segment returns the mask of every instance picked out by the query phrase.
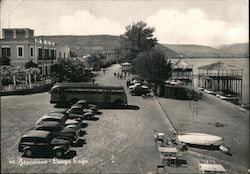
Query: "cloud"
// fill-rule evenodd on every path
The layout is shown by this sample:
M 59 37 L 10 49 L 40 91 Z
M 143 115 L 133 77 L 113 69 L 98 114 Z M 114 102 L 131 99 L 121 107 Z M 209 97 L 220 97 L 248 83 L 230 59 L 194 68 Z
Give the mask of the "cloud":
M 124 32 L 124 28 L 122 27 L 117 23 L 113 22 L 110 20 L 104 17 L 98 18 L 88 11 L 83 10 L 81 11 L 76 11 L 74 14 L 70 15 L 65 15 L 61 17 L 60 18 L 58 25 L 61 34 L 83 35 L 104 34 L 120 35 Z
M 233 26 L 233 24 L 227 23 L 223 21 L 217 20 L 212 20 L 207 17 L 205 12 L 199 9 L 189 9 L 185 12 L 180 12 L 176 10 L 167 9 L 163 9 L 158 11 L 155 15 L 149 16 L 146 20 L 149 26 L 152 26 L 156 28 L 155 35 L 158 39 L 160 43 L 185 44 L 197 44 L 210 45 L 227 44 L 239 42 L 248 42 L 248 28 L 243 28 L 243 26 Z

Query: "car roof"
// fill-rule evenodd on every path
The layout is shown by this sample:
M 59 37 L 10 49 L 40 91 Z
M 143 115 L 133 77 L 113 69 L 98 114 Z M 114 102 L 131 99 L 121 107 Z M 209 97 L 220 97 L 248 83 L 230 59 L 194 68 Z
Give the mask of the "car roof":
M 49 113 L 43 116 L 57 117 L 62 117 L 66 115 L 62 113 L 56 113 L 53 112 Z
M 50 132 L 48 131 L 34 130 L 32 130 L 30 131 L 24 135 L 22 136 L 25 137 L 32 137 L 47 138 L 50 134 Z
M 75 104 L 73 105 L 72 105 L 70 109 L 77 108 L 81 108 L 83 107 L 79 104 Z
M 65 108 L 55 108 L 48 113 L 56 113 L 65 112 L 69 109 Z
M 63 117 L 51 116 L 46 115 L 42 116 L 39 120 L 41 120 L 51 118 L 61 120 L 62 118 Z
M 52 121 L 48 121 L 50 122 L 46 122 L 39 126 L 37 127 L 53 127 L 53 128 L 58 126 L 62 124 L 60 122 Z
M 87 100 L 80 100 L 76 103 L 87 103 Z

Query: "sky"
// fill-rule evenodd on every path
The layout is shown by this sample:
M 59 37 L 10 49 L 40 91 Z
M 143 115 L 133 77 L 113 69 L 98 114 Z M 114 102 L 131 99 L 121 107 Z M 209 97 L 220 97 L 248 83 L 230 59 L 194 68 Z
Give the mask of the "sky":
M 139 21 L 144 21 L 151 27 L 155 28 L 154 36 L 157 38 L 159 43 L 166 44 L 196 44 L 212 46 L 223 44 L 229 44 L 247 42 L 249 41 L 249 4 L 248 0 L 132 0 L 46 0 L 1 0 L 1 5 L 0 10 L 1 28 L 29 28 L 34 29 L 36 35 L 94 35 L 99 34 L 120 35 L 125 33 L 125 27 Z

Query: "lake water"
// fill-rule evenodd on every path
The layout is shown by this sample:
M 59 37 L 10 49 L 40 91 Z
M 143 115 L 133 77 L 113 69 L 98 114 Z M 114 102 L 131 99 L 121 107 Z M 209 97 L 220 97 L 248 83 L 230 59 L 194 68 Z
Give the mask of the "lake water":
M 243 90 L 242 95 L 242 100 L 244 104 L 249 103 L 249 58 L 223 58 L 219 59 L 209 58 L 206 59 L 202 58 L 198 58 L 194 59 L 183 59 L 183 61 L 192 65 L 193 65 L 193 74 L 198 74 L 198 67 L 218 62 L 219 60 L 224 63 L 230 65 L 243 69 L 243 73 L 242 90 Z M 177 59 L 171 59 L 172 63 L 175 63 L 179 60 Z M 197 79 L 195 79 L 194 85 L 197 86 Z

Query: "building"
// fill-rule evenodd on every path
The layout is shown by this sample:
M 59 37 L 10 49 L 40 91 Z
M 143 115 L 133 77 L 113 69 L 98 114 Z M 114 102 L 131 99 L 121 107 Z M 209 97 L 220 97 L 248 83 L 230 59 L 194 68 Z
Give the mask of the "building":
M 224 94 L 228 94 L 238 96 L 239 96 L 241 100 L 242 96 L 242 84 L 243 70 L 242 68 L 238 68 L 234 66 L 225 64 L 223 62 L 219 61 L 218 62 L 203 66 L 199 67 L 198 68 L 198 86 L 203 89 L 210 90 L 211 90 L 217 93 Z
M 37 64 L 41 71 L 44 76 L 47 76 L 51 74 L 51 66 L 55 64 L 59 58 L 70 58 L 70 49 L 68 46 L 64 46 L 57 44 L 52 41 L 44 40 L 42 36 L 40 37 L 34 37 L 34 30 L 27 28 L 9 28 L 7 29 L 3 29 L 2 35 L 2 39 L 0 39 L 0 56 L 1 58 L 5 57 L 9 57 L 11 61 L 11 65 L 15 65 L 16 66 L 21 65 L 25 65 L 27 62 L 32 61 Z
M 180 59 L 180 60 L 175 63 L 172 68 L 172 75 L 171 80 L 178 81 L 179 81 L 185 84 L 193 84 L 193 66 L 187 63 Z

